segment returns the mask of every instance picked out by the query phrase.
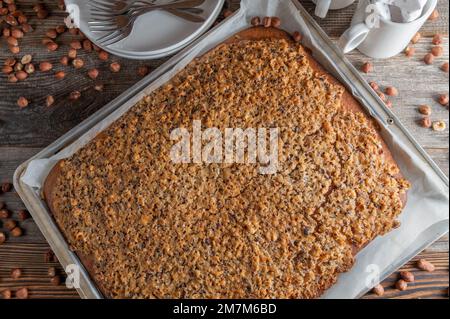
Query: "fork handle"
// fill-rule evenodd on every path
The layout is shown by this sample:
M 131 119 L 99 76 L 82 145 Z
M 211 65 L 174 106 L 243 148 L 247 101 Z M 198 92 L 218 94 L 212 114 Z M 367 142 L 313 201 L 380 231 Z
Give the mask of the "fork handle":
M 148 7 L 144 7 L 139 9 L 134 9 L 132 10 L 132 14 L 133 14 L 137 12 L 138 15 L 144 14 L 158 9 L 178 9 L 183 8 L 196 7 L 204 3 L 205 0 L 186 0 L 182 1 L 178 1 L 174 3 L 163 4 L 157 5 L 149 5 Z M 146 1 L 144 1 L 137 1 L 142 3 Z

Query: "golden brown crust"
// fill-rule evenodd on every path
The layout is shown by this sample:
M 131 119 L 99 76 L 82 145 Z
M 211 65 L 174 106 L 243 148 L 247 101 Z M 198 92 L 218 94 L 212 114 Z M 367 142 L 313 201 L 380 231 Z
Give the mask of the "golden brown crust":
M 245 30 L 234 36 L 224 43 L 227 45 L 244 41 L 257 41 L 263 39 L 290 39 L 289 35 L 280 30 L 271 28 L 253 28 Z M 62 213 L 55 204 L 56 182 L 61 175 L 61 167 L 63 162 L 59 162 L 50 173 L 45 183 L 43 192 L 50 209 L 54 215 L 60 215 Z M 367 120 L 369 118 L 370 125 L 375 132 L 377 125 L 368 117 L 359 103 L 350 93 L 345 90 L 341 99 L 341 103 L 344 110 L 350 110 L 355 113 L 363 113 Z M 96 278 L 96 272 L 94 268 L 94 258 L 82 256 L 81 252 L 77 252 L 91 276 L 97 283 L 105 296 L 111 297 L 107 290 Z M 325 77 L 332 84 L 341 86 L 339 82 L 322 68 L 312 57 L 310 54 L 306 54 L 311 68 L 317 73 Z M 394 159 L 386 144 L 381 137 L 379 133 L 376 134 L 382 146 L 382 155 L 388 164 L 397 167 Z M 344 272 L 349 270 L 353 264 L 353 258 L 355 254 L 374 238 L 371 238 L 365 242 L 361 242 L 357 245 L 353 247 L 353 256 L 348 263 L 342 265 L 338 272 Z M 330 277 L 323 282 L 321 288 L 317 290 L 316 296 L 322 293 L 335 283 L 337 277 Z M 403 206 L 406 202 L 406 196 L 401 193 L 402 198 Z M 106 137 L 102 135 L 96 138 L 97 141 Z M 59 223 L 57 218 L 58 225 L 63 229 L 63 225 Z M 399 172 L 396 177 L 401 178 L 401 174 Z

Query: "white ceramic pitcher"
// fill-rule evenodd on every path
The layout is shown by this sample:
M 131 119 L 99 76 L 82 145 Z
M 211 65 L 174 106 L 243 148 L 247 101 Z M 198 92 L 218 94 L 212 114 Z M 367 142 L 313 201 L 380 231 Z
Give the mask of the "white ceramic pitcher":
M 344 8 L 352 4 L 355 0 L 312 0 L 316 5 L 315 15 L 321 18 L 325 18 L 329 10 L 335 10 Z

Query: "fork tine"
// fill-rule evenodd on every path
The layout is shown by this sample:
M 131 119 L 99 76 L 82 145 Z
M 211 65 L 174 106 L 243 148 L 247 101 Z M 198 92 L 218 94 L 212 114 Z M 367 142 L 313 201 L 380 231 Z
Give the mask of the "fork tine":
M 128 34 L 126 32 L 120 31 L 122 32 L 116 32 L 112 34 L 106 38 L 101 41 L 100 44 L 104 46 L 108 46 L 118 42 L 127 37 Z

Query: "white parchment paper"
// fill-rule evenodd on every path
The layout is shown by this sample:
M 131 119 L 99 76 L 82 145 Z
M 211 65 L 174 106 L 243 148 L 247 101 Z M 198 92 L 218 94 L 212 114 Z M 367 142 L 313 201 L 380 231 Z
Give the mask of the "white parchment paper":
M 322 298 L 357 298 L 370 289 L 377 277 L 381 279 L 393 272 L 415 254 L 448 231 L 449 217 L 449 192 L 448 185 L 412 146 L 405 136 L 400 136 L 397 131 L 379 121 L 382 126 L 382 135 L 389 146 L 404 175 L 413 184 L 408 196 L 408 203 L 401 217 L 402 226 L 383 237 L 379 237 L 356 256 L 356 264 L 350 272 L 341 275 L 337 283 Z M 98 134 L 114 122 L 145 96 L 168 81 L 195 58 L 205 53 L 236 33 L 249 27 L 251 18 L 255 16 L 279 16 L 282 20 L 282 28 L 289 32 L 300 31 L 304 36 L 303 44 L 312 49 L 314 57 L 332 73 L 341 79 L 346 79 L 336 68 L 342 61 L 331 61 L 327 53 L 318 47 L 296 6 L 301 6 L 294 0 L 242 0 L 240 10 L 220 25 L 194 46 L 183 51 L 174 67 L 151 84 L 142 92 L 128 101 L 82 136 L 74 143 L 50 158 L 31 161 L 21 181 L 35 189 L 38 193 L 50 170 L 60 159 L 69 157 L 92 140 Z M 370 114 L 374 114 L 369 105 Z

